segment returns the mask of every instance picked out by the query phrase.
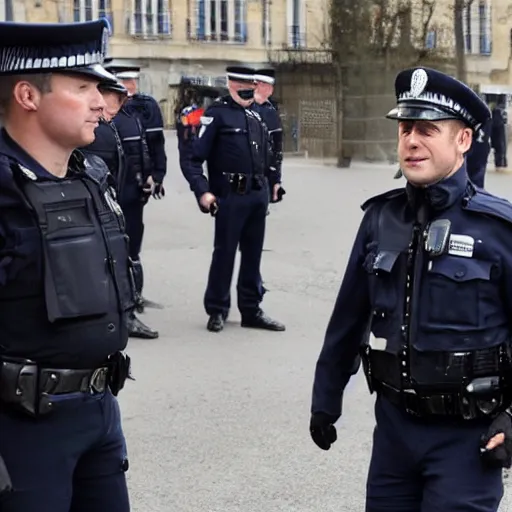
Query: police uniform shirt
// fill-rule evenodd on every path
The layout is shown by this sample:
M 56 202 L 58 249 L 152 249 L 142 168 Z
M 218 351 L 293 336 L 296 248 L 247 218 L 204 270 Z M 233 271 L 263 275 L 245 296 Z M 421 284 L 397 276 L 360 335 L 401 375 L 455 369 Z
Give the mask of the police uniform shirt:
M 80 340 L 76 333 L 76 321 L 64 320 L 54 323 L 48 321 L 46 308 L 44 286 L 44 261 L 40 229 L 18 183 L 20 179 L 27 180 L 57 181 L 76 178 L 82 180 L 85 173 L 84 161 L 79 153 L 72 153 L 68 175 L 64 178 L 56 177 L 45 169 L 20 147 L 7 133 L 4 129 L 0 129 L 0 209 L 3 214 L 0 220 L 0 308 L 3 312 L 0 316 L 0 352 L 37 360 L 41 364 L 48 364 L 74 368 L 93 368 L 102 364 L 110 354 L 125 348 L 128 334 L 121 322 L 109 333 L 95 339 Z M 16 339 L 16 348 L 6 345 L 9 339 Z M 8 223 L 8 219 L 17 218 L 15 229 Z M 75 334 L 66 340 L 66 329 Z M 23 297 L 18 295 L 23 289 Z
M 197 198 L 210 191 L 214 194 L 222 197 L 226 192 L 227 183 L 223 173 L 264 174 L 268 149 L 267 141 L 268 137 L 266 128 L 259 113 L 250 107 L 244 108 L 238 105 L 229 95 L 216 100 L 206 111 L 201 120 L 201 127 L 192 147 L 192 154 L 186 163 L 185 176 Z M 208 179 L 203 175 L 202 163 L 207 160 Z
M 151 165 L 149 172 L 156 183 L 162 183 L 167 171 L 167 158 L 165 150 L 164 123 L 160 107 L 157 102 L 152 96 L 136 93 L 126 102 L 124 108 L 128 114 L 137 116 L 140 120 L 145 131 Z
M 117 179 L 123 156 L 122 152 L 122 148 L 119 148 L 120 140 L 118 141 L 115 125 L 104 120 L 101 120 L 95 131 L 95 140 L 89 145 L 80 150 L 85 154 L 93 154 L 101 158 L 106 164 L 111 174 Z

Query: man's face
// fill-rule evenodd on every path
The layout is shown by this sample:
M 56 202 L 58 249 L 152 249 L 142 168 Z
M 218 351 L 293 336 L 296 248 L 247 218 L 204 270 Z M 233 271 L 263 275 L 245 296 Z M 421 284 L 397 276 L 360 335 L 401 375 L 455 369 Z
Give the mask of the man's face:
M 472 137 L 472 130 L 464 126 L 461 122 L 453 120 L 431 121 L 400 121 L 398 129 L 398 154 L 400 165 L 404 175 L 409 182 L 418 186 L 424 186 L 433 184 L 443 179 L 457 171 L 464 161 L 464 153 L 470 149 Z
M 137 79 L 133 78 L 129 78 L 131 79 L 120 79 L 121 83 L 125 86 L 128 91 L 128 94 L 131 96 L 137 93 Z
M 117 114 L 121 108 L 125 100 L 125 95 L 118 93 L 114 91 L 103 90 L 102 93 L 106 106 L 103 112 L 104 117 L 107 121 L 111 121 Z
M 106 105 L 102 96 L 98 89 L 98 81 L 84 75 L 71 74 L 69 75 L 54 73 L 51 78 L 51 91 L 37 96 L 37 117 L 42 130 L 51 138 L 57 141 L 64 147 L 71 149 L 88 145 L 94 141 L 95 135 L 95 129 L 98 125 L 102 112 Z
M 240 105 L 245 108 L 249 106 L 253 103 L 254 99 L 244 100 L 239 96 L 238 91 L 245 90 L 255 90 L 255 83 L 251 81 L 242 81 L 228 80 L 228 89 L 234 101 Z
M 255 97 L 255 101 L 260 104 L 261 104 L 268 100 L 269 97 L 273 95 L 274 86 L 265 82 L 257 81 L 256 84 Z

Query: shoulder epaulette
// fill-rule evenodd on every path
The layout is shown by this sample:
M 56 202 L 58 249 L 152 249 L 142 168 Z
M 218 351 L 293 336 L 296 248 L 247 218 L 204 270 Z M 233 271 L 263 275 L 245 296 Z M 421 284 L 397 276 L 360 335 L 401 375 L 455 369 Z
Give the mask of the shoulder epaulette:
M 373 204 L 389 200 L 405 195 L 407 189 L 403 188 L 394 189 L 386 192 L 372 197 L 367 200 L 361 205 L 361 209 L 364 211 Z
M 483 189 L 475 187 L 476 193 L 472 196 L 465 199 L 463 203 L 463 209 L 477 213 L 487 215 L 512 223 L 512 204 L 508 200 L 491 194 Z

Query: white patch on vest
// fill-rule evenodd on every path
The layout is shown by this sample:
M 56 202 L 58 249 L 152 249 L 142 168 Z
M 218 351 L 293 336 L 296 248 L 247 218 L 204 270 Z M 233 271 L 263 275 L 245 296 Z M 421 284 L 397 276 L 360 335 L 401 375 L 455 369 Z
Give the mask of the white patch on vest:
M 200 121 L 203 126 L 207 126 L 211 124 L 212 123 L 214 119 L 213 117 L 205 116 L 201 116 Z
M 385 351 L 387 346 L 387 339 L 383 338 L 377 338 L 373 336 L 370 336 L 369 345 L 372 350 L 376 350 Z
M 452 234 L 449 239 L 448 254 L 461 257 L 472 258 L 474 250 L 475 242 L 474 238 L 468 235 Z

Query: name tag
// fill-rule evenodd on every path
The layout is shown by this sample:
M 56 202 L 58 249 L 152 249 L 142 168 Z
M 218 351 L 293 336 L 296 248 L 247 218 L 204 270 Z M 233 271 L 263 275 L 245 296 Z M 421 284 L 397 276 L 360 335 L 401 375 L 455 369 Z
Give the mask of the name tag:
M 468 235 L 464 235 L 452 234 L 449 239 L 448 250 L 448 254 L 461 257 L 471 258 L 473 257 L 475 242 L 474 238 Z

